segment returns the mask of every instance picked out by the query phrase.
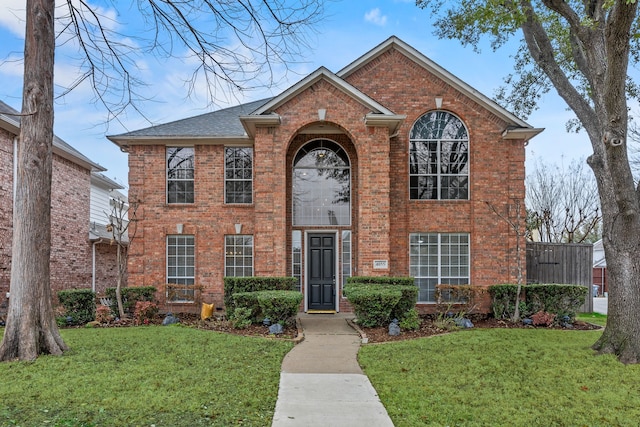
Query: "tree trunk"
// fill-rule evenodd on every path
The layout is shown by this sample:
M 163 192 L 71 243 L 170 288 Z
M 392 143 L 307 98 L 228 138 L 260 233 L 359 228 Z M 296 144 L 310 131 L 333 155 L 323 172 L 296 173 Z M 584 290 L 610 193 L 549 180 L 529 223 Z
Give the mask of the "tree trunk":
M 61 354 L 67 348 L 58 331 L 52 306 L 50 282 L 51 220 L 50 210 L 51 200 L 52 151 L 53 133 L 53 68 L 55 40 L 54 35 L 54 0 L 27 0 L 22 116 L 17 161 L 17 182 L 13 214 L 13 231 L 10 298 L 5 332 L 0 348 L 0 360 L 35 360 L 39 354 Z

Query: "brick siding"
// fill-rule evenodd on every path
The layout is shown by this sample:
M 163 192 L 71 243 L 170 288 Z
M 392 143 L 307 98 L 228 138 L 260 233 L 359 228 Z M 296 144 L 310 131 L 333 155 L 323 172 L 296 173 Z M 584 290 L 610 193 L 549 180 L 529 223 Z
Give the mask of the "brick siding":
M 350 227 L 330 226 L 331 230 L 352 229 L 352 275 L 384 275 L 405 276 L 409 274 L 409 234 L 414 232 L 469 233 L 471 241 L 471 284 L 481 286 L 516 281 L 516 235 L 506 222 L 493 212 L 489 203 L 500 213 L 514 220 L 513 200 L 524 201 L 524 169 L 525 151 L 523 141 L 503 140 L 501 136 L 507 123 L 398 52 L 392 49 L 346 77 L 348 82 L 395 113 L 408 116 L 391 140 L 387 127 L 366 127 L 363 119 L 369 109 L 323 79 L 276 109 L 282 119 L 281 126 L 257 129 L 254 144 L 254 204 L 248 206 L 224 205 L 224 147 L 220 145 L 196 145 L 195 201 L 193 205 L 166 205 L 165 145 L 134 145 L 129 148 L 130 195 L 141 201 L 137 236 L 130 249 L 129 286 L 158 286 L 161 298 L 166 277 L 166 235 L 176 233 L 176 223 L 184 224 L 184 234 L 194 234 L 196 241 L 196 284 L 203 286 L 203 300 L 221 306 L 223 294 L 224 235 L 234 233 L 234 223 L 243 224 L 242 234 L 254 234 L 254 264 L 256 276 L 291 275 L 291 242 L 292 220 L 291 169 L 295 153 L 306 142 L 318 137 L 334 140 L 344 148 L 351 160 L 352 222 Z M 465 124 L 470 133 L 469 186 L 470 199 L 452 201 L 408 200 L 408 135 L 413 124 L 422 114 L 435 109 L 435 96 L 444 98 L 442 109 L 457 115 Z M 318 123 L 318 109 L 326 109 L 326 125 L 344 130 L 342 135 L 312 135 L 298 131 Z M 373 270 L 373 260 L 389 260 L 389 270 Z M 423 311 L 433 310 L 433 305 L 420 305 Z M 351 310 L 343 299 L 340 310 Z M 325 229 L 329 227 L 304 227 L 304 230 Z M 487 300 L 481 309 L 488 311 Z

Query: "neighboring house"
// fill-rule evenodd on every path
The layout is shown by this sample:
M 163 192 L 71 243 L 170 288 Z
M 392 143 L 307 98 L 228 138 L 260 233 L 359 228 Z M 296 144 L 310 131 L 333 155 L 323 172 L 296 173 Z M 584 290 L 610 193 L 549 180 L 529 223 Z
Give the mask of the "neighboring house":
M 224 276 L 296 276 L 304 296 L 304 310 L 351 310 L 341 291 L 348 276 L 413 276 L 419 289 L 419 308 L 425 312 L 433 309 L 435 285 L 442 283 L 481 286 L 516 281 L 518 261 L 517 234 L 501 215 L 524 225 L 524 210 L 519 220 L 514 206 L 524 204 L 525 143 L 543 130 L 522 121 L 396 37 L 391 37 L 335 74 L 323 66 L 277 96 L 108 138 L 129 153 L 130 196 L 140 200 L 138 232 L 129 254 L 129 286 L 158 286 L 161 298 L 166 296 L 165 283 L 202 288 L 201 300 L 222 306 Z M 171 302 L 193 306 L 198 294 L 193 292 L 175 296 Z M 524 266 L 524 237 L 520 238 L 520 258 Z
M 107 288 L 116 286 L 116 280 L 118 272 L 117 257 L 117 243 L 112 232 L 106 227 L 112 222 L 111 217 L 119 214 L 116 202 L 120 201 L 124 202 L 124 209 L 121 214 L 123 219 L 127 220 L 128 198 L 121 191 L 124 187 L 99 172 L 93 172 L 91 176 L 90 199 L 90 216 L 89 239 L 92 245 L 92 281 L 91 286 L 93 291 L 100 295 L 104 295 Z M 121 244 L 128 246 L 128 236 L 126 232 Z M 126 285 L 126 275 L 124 281 L 123 285 Z
M 93 267 L 92 245 L 89 240 L 90 208 L 90 192 L 92 172 L 98 172 L 106 170 L 92 161 L 61 139 L 54 136 L 53 148 L 52 195 L 51 211 L 52 231 L 51 266 L 51 286 L 54 293 L 63 289 L 91 287 Z M 16 161 L 20 120 L 19 112 L 0 100 L 0 315 L 6 312 L 9 295 L 12 243 L 13 200 L 16 171 Z M 99 265 L 102 261 L 98 255 L 95 262 Z
M 607 268 L 602 238 L 593 244 L 593 274 L 594 296 L 596 292 L 595 286 L 597 286 L 597 295 L 599 296 L 608 295 Z

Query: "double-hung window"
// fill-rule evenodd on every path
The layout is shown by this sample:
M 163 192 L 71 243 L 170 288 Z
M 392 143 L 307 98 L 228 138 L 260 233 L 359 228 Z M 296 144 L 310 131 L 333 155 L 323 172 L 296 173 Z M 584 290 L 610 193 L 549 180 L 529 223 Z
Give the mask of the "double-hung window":
M 167 297 L 169 301 L 178 302 L 193 302 L 195 297 L 194 293 L 195 275 L 195 239 L 193 235 L 168 235 L 167 240 Z
M 410 187 L 410 199 L 415 200 L 427 199 L 442 200 L 449 200 L 453 199 L 464 200 L 469 199 L 469 141 L 467 129 L 459 118 L 450 113 L 443 111 L 432 111 L 420 117 L 414 124 L 410 133 L 409 161 Z
M 232 204 L 251 204 L 253 201 L 253 149 L 250 147 L 227 147 L 225 150 L 225 203 Z
M 167 178 L 167 203 L 172 204 L 179 204 L 194 203 L 194 164 L 195 156 L 193 147 L 167 147 L 166 152 Z
M 415 278 L 415 282 L 419 289 L 418 302 L 435 302 L 435 291 L 438 284 L 460 285 L 469 284 L 470 276 L 470 261 L 469 234 L 463 233 L 411 233 L 410 238 L 410 275 Z

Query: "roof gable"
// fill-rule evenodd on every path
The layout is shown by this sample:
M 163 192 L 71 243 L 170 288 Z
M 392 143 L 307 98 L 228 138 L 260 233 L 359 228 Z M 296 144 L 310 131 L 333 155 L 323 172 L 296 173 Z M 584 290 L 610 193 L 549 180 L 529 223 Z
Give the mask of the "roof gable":
M 542 131 L 533 127 L 510 112 L 439 65 L 417 50 L 395 36 L 392 36 L 336 73 L 339 78 L 345 79 L 354 72 L 365 66 L 374 59 L 391 49 L 395 49 L 439 78 L 511 125 L 514 129 L 521 128 L 514 134 L 510 128 L 505 131 L 504 138 L 527 139 Z M 526 128 L 532 132 L 524 132 L 522 128 Z
M 321 67 L 277 96 L 267 102 L 249 115 L 243 116 L 240 119 L 249 135 L 254 135 L 256 125 L 261 124 L 275 124 L 279 123 L 279 117 L 273 112 L 279 107 L 302 93 L 318 82 L 322 80 L 332 85 L 371 111 L 365 117 L 365 121 L 368 125 L 375 126 L 388 126 L 393 133 L 397 128 L 400 122 L 407 116 L 395 114 L 384 106 L 355 87 L 339 77 L 330 71 L 325 67 Z M 265 123 L 265 117 L 272 117 L 270 123 Z

